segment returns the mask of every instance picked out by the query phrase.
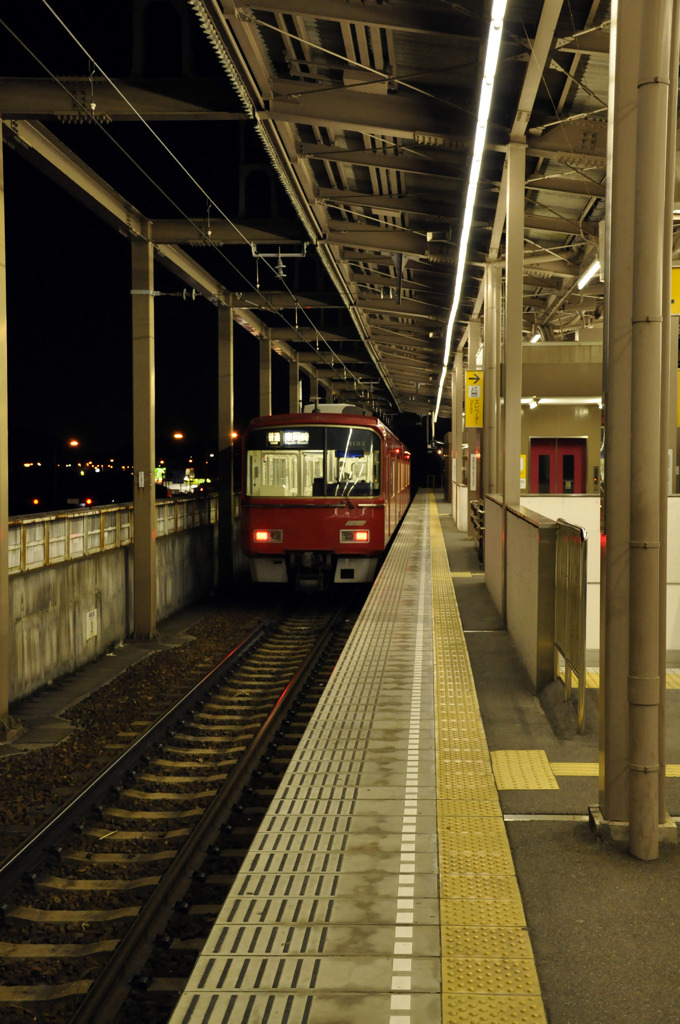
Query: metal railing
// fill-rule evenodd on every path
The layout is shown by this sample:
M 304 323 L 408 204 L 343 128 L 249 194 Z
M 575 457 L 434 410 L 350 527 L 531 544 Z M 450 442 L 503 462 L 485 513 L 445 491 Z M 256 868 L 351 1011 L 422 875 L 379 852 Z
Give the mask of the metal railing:
M 483 500 L 472 500 L 470 503 L 470 520 L 472 527 L 473 538 L 475 547 L 478 553 L 480 565 L 484 566 L 484 525 L 485 509 Z
M 33 517 L 18 517 L 9 521 L 9 575 L 41 568 L 97 554 L 134 543 L 134 520 L 132 503 L 61 512 Z M 217 522 L 217 497 L 209 496 L 156 502 L 156 532 L 159 537 Z
M 557 523 L 555 562 L 555 617 L 554 640 L 555 676 L 560 679 L 564 671 L 565 701 L 571 698 L 572 676 L 576 675 L 578 682 L 577 716 L 579 733 L 585 732 L 586 640 L 587 557 L 587 532 L 582 528 L 558 518 Z

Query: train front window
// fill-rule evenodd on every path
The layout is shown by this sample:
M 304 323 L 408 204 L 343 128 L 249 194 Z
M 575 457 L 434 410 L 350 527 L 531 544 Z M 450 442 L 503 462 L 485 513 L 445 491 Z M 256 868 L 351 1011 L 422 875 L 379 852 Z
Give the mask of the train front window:
M 378 495 L 381 488 L 380 452 L 380 437 L 375 431 L 366 428 L 341 426 L 327 427 L 313 426 L 254 430 L 247 439 L 245 492 L 252 497 L 312 497 Z

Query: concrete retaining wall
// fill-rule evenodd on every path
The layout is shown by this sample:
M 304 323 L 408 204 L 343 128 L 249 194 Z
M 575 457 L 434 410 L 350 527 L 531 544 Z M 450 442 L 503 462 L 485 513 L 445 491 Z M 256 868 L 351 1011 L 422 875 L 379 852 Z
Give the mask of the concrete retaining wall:
M 133 546 L 125 546 L 82 558 L 10 576 L 10 704 L 57 678 L 101 656 L 109 649 L 131 635 L 133 627 L 133 589 L 134 555 Z M 214 589 L 217 577 L 217 524 L 209 524 L 157 538 L 157 592 L 159 621 L 207 595 Z

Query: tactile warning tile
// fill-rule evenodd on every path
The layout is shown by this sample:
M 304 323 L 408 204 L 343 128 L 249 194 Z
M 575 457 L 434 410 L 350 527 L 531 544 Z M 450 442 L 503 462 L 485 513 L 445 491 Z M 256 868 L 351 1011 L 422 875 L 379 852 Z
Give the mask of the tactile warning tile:
M 491 758 L 497 786 L 499 790 L 536 790 L 559 789 L 559 785 L 552 770 L 545 751 L 541 750 L 500 750 L 491 752 Z
M 527 996 L 497 995 L 491 1000 L 485 995 L 447 993 L 443 998 L 442 1009 L 444 1021 L 454 1021 L 458 1024 L 545 1024 L 546 1019 L 541 998 L 537 996 Z
M 599 769 L 598 763 L 594 762 L 551 762 L 550 766 L 555 776 L 597 777 Z
M 442 947 L 449 955 L 453 955 L 453 948 L 447 945 L 448 933 L 446 927 L 457 928 L 465 926 L 473 928 L 523 927 L 526 923 L 522 904 L 517 893 L 510 900 L 457 898 L 442 899 L 440 903 L 440 913 L 442 928 Z
M 446 957 L 442 959 L 443 992 L 523 994 L 538 994 L 540 990 L 533 958 L 505 957 Z
M 519 892 L 514 874 L 448 874 L 442 873 L 440 879 L 440 897 L 447 899 L 496 900 L 511 900 L 519 897 Z
M 471 852 L 475 853 L 483 851 L 490 855 L 505 855 L 510 850 L 503 820 L 500 814 L 495 816 L 490 816 L 475 820 L 463 817 L 453 817 L 441 820 L 440 827 L 446 841 L 440 847 L 440 852 L 456 854 Z M 491 827 L 487 830 L 482 832 L 482 826 L 487 823 Z
M 666 676 L 666 689 L 680 689 L 680 669 L 667 669 Z M 600 684 L 600 676 L 599 669 L 586 669 L 586 688 L 599 688 Z
M 440 870 L 448 874 L 465 874 L 473 872 L 484 874 L 514 874 L 514 863 L 509 849 L 494 852 L 483 849 L 469 849 L 453 851 L 443 848 L 440 852 Z
M 519 927 L 447 927 L 446 932 L 450 950 L 454 957 L 466 956 L 473 957 L 493 957 L 532 958 L 533 954 L 528 934 L 525 928 Z
M 463 792 L 444 797 L 438 805 L 438 813 L 440 817 L 492 816 L 500 812 L 500 805 L 497 792 L 491 792 L 484 790 L 480 791 Z

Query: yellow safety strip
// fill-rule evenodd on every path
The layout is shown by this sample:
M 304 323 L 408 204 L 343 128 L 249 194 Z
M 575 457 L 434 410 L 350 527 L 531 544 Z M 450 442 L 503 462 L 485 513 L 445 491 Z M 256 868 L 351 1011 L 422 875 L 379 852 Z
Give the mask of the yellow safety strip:
M 442 969 L 442 1024 L 494 1024 L 545 1024 L 546 1020 L 537 974 L 475 690 L 472 673 L 455 596 L 436 501 L 430 495 L 430 524 L 434 649 L 435 725 L 437 764 L 437 805 L 440 893 Z
M 666 676 L 666 689 L 680 689 L 680 669 L 667 669 Z M 599 669 L 586 668 L 586 688 L 599 688 L 600 684 L 600 676 Z
M 560 787 L 556 777 L 598 777 L 599 767 L 598 762 L 549 762 L 546 753 L 541 750 L 513 750 L 511 751 L 493 751 L 491 756 L 496 785 L 499 790 L 508 790 L 555 789 Z M 680 765 L 666 765 L 665 770 L 666 778 L 680 778 Z

